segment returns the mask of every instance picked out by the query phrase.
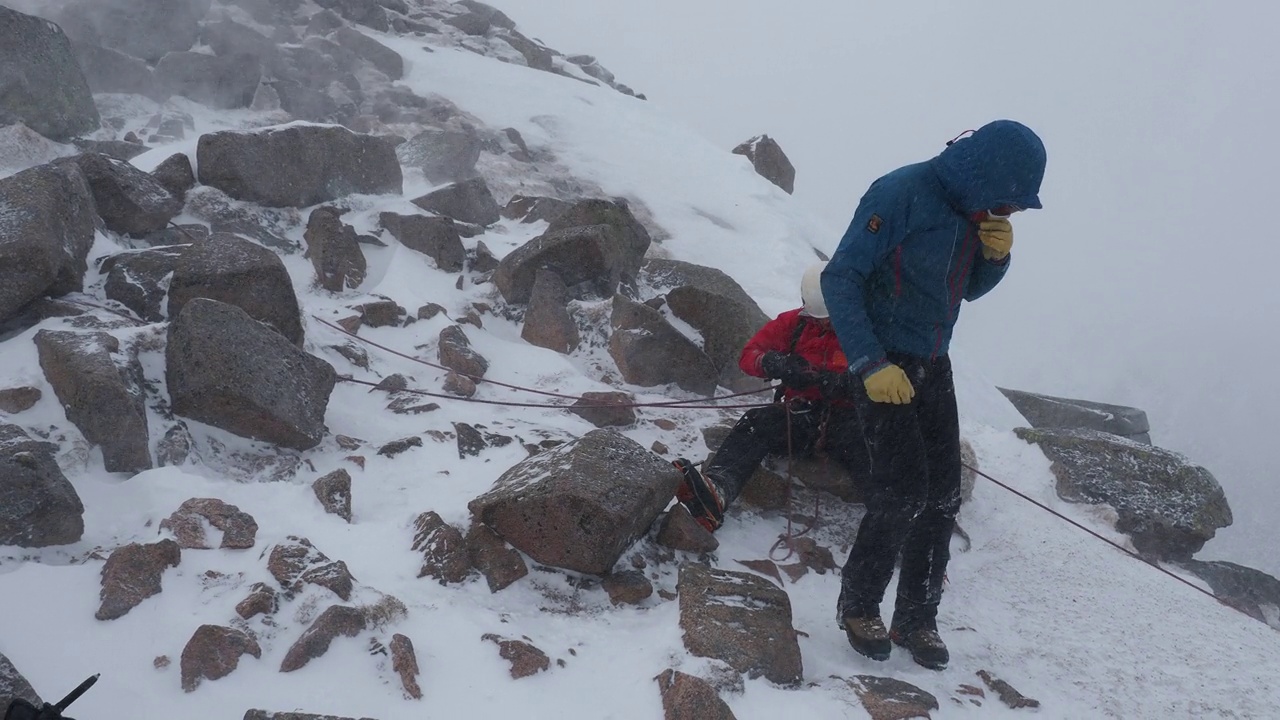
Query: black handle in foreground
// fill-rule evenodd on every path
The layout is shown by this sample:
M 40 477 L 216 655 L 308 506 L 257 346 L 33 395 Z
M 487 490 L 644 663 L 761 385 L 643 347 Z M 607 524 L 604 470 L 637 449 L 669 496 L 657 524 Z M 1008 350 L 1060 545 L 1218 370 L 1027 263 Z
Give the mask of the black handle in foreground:
M 59 714 L 81 696 L 98 681 L 100 674 L 95 674 L 83 682 L 69 693 L 60 701 L 53 706 Z

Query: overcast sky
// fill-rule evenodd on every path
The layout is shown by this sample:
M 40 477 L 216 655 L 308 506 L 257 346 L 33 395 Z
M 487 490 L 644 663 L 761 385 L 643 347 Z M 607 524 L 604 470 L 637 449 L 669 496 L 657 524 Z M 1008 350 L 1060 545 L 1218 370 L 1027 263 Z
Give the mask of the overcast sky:
M 1201 555 L 1229 558 L 1280 574 L 1280 470 L 1273 436 L 1280 428 L 1280 292 L 1274 278 L 1280 266 L 1273 196 L 1280 159 L 1280 45 L 1274 38 L 1280 7 L 1271 2 L 1079 2 L 1029 5 L 1018 1 L 895 3 L 740 0 L 490 0 L 532 35 L 565 52 L 595 54 L 611 72 L 726 149 L 762 131 L 776 137 L 797 167 L 796 198 L 830 226 L 830 236 L 812 239 L 819 248 L 833 250 L 866 185 L 888 170 L 935 155 L 952 136 L 1000 117 L 1019 119 L 1043 136 L 1050 160 L 1041 196 L 1047 209 L 1015 217 L 1015 264 L 1000 291 L 965 309 L 953 348 L 957 361 L 977 366 L 1000 385 L 1136 405 L 1149 411 L 1158 443 L 1184 452 L 1211 469 L 1225 485 L 1238 522 Z

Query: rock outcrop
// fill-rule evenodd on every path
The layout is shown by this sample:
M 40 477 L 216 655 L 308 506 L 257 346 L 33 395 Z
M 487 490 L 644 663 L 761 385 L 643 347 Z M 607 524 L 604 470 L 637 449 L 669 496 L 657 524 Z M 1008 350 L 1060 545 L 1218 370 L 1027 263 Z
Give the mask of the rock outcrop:
M 681 567 L 678 588 L 680 603 L 680 623 L 686 649 L 693 655 L 722 660 L 734 669 L 751 677 L 762 677 L 781 685 L 797 685 L 803 678 L 801 655 L 792 621 L 791 603 L 784 590 L 757 575 L 711 568 L 703 565 L 689 564 Z
M 1116 530 L 1130 535 L 1137 550 L 1167 560 L 1187 560 L 1215 535 L 1216 530 L 1232 524 L 1232 514 L 1221 486 L 1209 471 L 1172 452 L 1095 430 L 1031 429 L 1022 428 L 1016 431 L 1019 437 L 1038 446 L 1051 461 L 1058 496 L 1068 501 L 1094 504 L 1105 503 L 1115 508 L 1118 515 Z
M 183 650 L 180 663 L 182 688 L 187 692 L 193 692 L 203 680 L 216 680 L 228 675 L 238 667 L 242 655 L 249 655 L 260 659 L 262 652 L 259 644 L 243 631 L 231 628 L 206 624 L 197 629 Z
M 745 156 L 750 160 L 757 173 L 789 194 L 794 193 L 795 168 L 778 143 L 767 135 L 754 137 L 734 148 L 733 153 Z
M 612 307 L 611 325 L 613 331 L 609 341 L 609 351 L 624 379 L 629 383 L 645 386 L 652 386 L 673 383 L 687 391 L 709 396 L 715 392 L 720 374 L 714 363 L 696 344 L 673 327 L 658 310 L 615 294 Z
M 84 507 L 74 488 L 63 474 L 55 459 L 56 444 L 33 440 L 21 427 L 0 423 L 0 544 L 31 548 L 79 542 L 84 531 Z
M 54 296 L 82 290 L 89 252 L 98 222 L 93 197 L 85 176 L 75 164 L 48 164 L 29 169 L 0 180 L 0 195 L 8 210 L 0 215 L 0 321 L 11 318 L 28 303 L 45 294 Z
M 301 450 L 315 447 L 325 436 L 324 416 L 337 374 L 329 364 L 299 349 L 279 334 L 257 322 L 240 308 L 199 297 L 187 303 L 169 327 L 166 354 L 166 376 L 173 412 L 243 436 Z
M 473 515 L 521 551 L 545 564 L 591 574 L 605 576 L 633 542 L 644 534 L 673 495 L 679 479 L 673 468 L 633 441 L 613 430 L 595 430 L 575 441 L 528 458 L 505 472 L 488 492 L 468 503 Z
M 277 254 L 249 240 L 227 233 L 215 233 L 207 241 L 195 244 L 183 251 L 176 263 L 170 283 L 167 313 L 171 321 L 177 319 L 186 305 L 196 298 L 210 299 L 237 307 L 254 319 L 269 326 L 294 345 L 301 346 L 304 335 L 299 304 L 288 272 Z
M 342 127 L 294 126 L 270 128 L 248 132 L 225 131 L 207 134 L 200 138 L 197 150 L 200 183 L 218 188 L 233 198 L 273 207 L 307 207 L 353 194 L 386 194 L 402 192 L 402 172 L 392 142 L 384 138 L 354 133 Z
M 215 498 L 193 498 L 183 503 L 177 510 L 161 523 L 160 527 L 173 533 L 180 547 L 184 549 L 210 549 L 214 548 L 206 531 L 206 525 L 222 533 L 217 547 L 224 549 L 248 549 L 254 547 L 258 525 L 252 516 L 236 507 Z
M 89 442 L 102 448 L 105 469 L 110 472 L 139 472 L 152 467 L 146 409 L 142 391 L 126 368 L 119 366 L 112 356 L 120 350 L 118 339 L 104 332 L 87 333 L 64 331 L 39 330 L 34 339 L 42 369 L 63 407 L 69 420 L 78 428 Z
M 161 578 L 167 568 L 179 565 L 181 558 L 181 551 L 177 543 L 169 538 L 147 545 L 135 543 L 128 544 L 113 551 L 102 568 L 101 581 L 100 606 L 95 616 L 99 620 L 112 620 L 123 616 L 148 598 L 161 592 Z
M 99 129 L 100 119 L 89 86 L 77 61 L 70 41 L 59 26 L 44 19 L 0 6 L 0 126 L 20 123 L 49 138 L 61 141 Z
M 688 323 L 701 335 L 704 351 L 716 366 L 719 374 L 719 384 L 736 391 L 754 390 L 762 386 L 764 382 L 743 373 L 737 365 L 743 347 L 769 319 L 756 303 L 737 282 L 723 272 L 716 269 L 676 260 L 650 259 L 643 266 L 642 275 L 651 287 L 667 290 L 666 304 L 674 316 Z

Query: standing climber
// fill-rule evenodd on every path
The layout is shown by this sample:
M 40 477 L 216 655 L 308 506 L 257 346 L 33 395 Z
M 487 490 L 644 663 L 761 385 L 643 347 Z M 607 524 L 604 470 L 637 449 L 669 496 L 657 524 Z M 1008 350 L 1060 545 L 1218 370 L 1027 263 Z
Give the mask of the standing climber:
M 822 292 L 851 374 L 872 402 L 864 409 L 863 426 L 869 454 L 867 509 L 843 572 L 837 612 L 853 649 L 878 661 L 888 658 L 893 642 L 907 649 L 918 664 L 935 669 L 945 668 L 950 656 L 937 630 L 937 613 L 949 556 L 949 541 L 960 504 L 961 462 L 957 408 L 948 345 L 963 300 L 973 301 L 992 290 L 1008 271 L 1013 235 L 1008 216 L 1021 210 L 1042 208 L 1038 195 L 1047 157 L 1040 137 L 1021 123 L 1000 119 L 954 141 L 932 160 L 902 167 L 876 180 L 862 197 L 852 221 L 821 278 Z M 901 565 L 894 615 L 887 632 L 878 609 L 900 553 Z
M 779 403 L 748 410 L 734 427 L 704 471 L 700 473 L 688 459 L 680 458 L 673 463 L 684 475 L 676 497 L 702 526 L 713 533 L 723 522 L 725 509 L 740 495 L 745 485 L 767 454 L 791 452 L 799 456 L 821 449 L 852 473 L 865 474 L 866 451 L 856 411 L 849 390 L 850 377 L 844 355 L 832 329 L 819 284 L 824 263 L 810 267 L 803 276 L 801 286 L 802 307 L 783 313 L 763 326 L 746 345 L 740 357 L 740 369 L 753 376 L 781 380 Z

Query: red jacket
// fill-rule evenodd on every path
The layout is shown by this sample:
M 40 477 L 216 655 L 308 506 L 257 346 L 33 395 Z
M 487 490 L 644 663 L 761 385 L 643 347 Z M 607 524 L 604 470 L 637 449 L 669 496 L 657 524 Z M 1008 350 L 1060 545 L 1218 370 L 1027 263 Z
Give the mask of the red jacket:
M 766 377 L 760 366 L 760 360 L 764 354 L 771 351 L 796 352 L 810 362 L 816 369 L 843 372 L 847 370 L 847 361 L 828 318 L 803 317 L 804 327 L 793 349 L 792 344 L 797 324 L 801 321 L 800 308 L 783 313 L 763 326 L 745 346 L 740 357 L 739 365 L 744 372 L 755 377 Z M 797 391 L 787 388 L 784 394 L 786 398 L 797 397 L 808 400 L 821 400 L 821 395 L 816 387 Z

